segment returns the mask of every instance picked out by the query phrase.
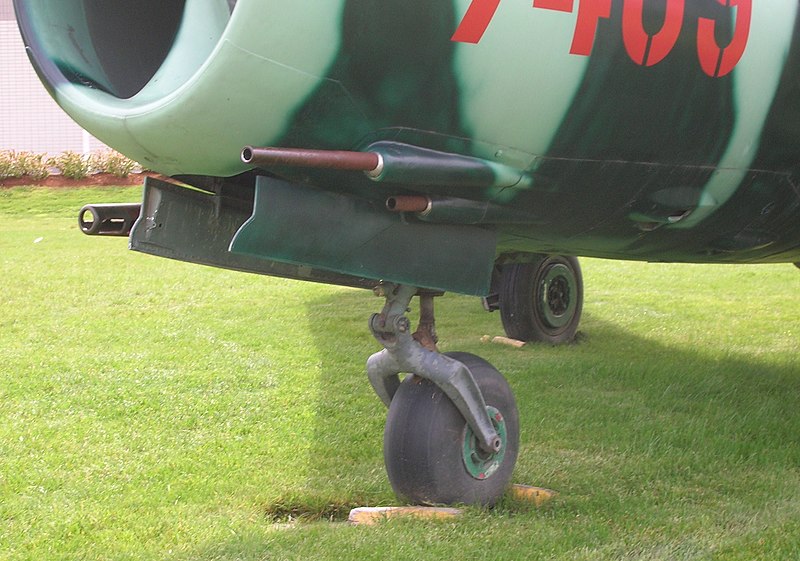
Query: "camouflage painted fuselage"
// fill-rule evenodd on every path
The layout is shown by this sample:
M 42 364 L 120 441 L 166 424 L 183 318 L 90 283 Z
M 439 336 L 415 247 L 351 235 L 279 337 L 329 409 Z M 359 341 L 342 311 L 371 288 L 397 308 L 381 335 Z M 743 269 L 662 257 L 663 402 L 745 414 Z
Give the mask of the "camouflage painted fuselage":
M 380 203 L 390 194 L 429 194 L 490 203 L 509 210 L 473 227 L 494 232 L 497 255 L 544 252 L 629 259 L 699 262 L 800 262 L 800 20 L 796 0 L 491 0 L 238 0 L 187 0 L 166 8 L 155 0 L 139 2 L 135 9 L 87 0 L 16 0 L 16 9 L 33 61 L 56 100 L 74 119 L 103 141 L 159 172 L 228 177 L 247 171 L 238 156 L 243 145 L 360 150 L 377 141 L 392 141 L 481 159 L 519 171 L 519 182 L 478 188 L 374 184 L 362 174 L 268 169 L 291 181 Z

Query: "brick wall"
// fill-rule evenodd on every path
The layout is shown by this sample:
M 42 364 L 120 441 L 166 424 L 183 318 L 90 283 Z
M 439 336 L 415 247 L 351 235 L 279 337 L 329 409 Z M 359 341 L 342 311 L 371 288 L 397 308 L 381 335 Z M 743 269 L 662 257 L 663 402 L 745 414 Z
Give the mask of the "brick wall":
M 104 145 L 84 131 L 69 118 L 51 98 L 39 81 L 29 62 L 14 18 L 12 0 L 0 0 L 0 150 L 11 150 L 55 154 L 69 150 L 77 152 L 104 150 Z

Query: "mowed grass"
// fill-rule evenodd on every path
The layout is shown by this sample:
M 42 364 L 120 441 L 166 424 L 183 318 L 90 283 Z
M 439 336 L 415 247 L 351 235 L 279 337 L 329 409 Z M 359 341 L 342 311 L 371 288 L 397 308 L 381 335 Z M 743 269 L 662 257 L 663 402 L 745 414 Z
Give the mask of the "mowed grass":
M 456 521 L 394 520 L 368 529 L 342 523 L 352 506 L 397 505 L 383 469 L 382 432 L 386 412 L 365 379 L 365 359 L 379 348 L 367 331 L 367 318 L 383 304 L 368 292 L 261 277 L 180 263 L 128 252 L 125 239 L 87 238 L 77 230 L 76 212 L 84 202 L 137 201 L 139 189 L 91 189 L 82 190 L 0 189 L 0 559 L 198 559 L 578 559 L 718 560 L 797 559 L 800 554 L 800 272 L 793 266 L 718 266 L 656 265 L 583 260 L 587 302 L 578 344 L 562 347 L 530 346 L 520 350 L 481 343 L 481 336 L 503 334 L 498 315 L 483 312 L 477 299 L 448 295 L 437 302 L 441 349 L 479 353 L 506 375 L 516 394 L 521 414 L 521 450 L 514 481 L 557 489 L 559 497 L 540 509 L 507 498 L 494 510 L 471 509 Z

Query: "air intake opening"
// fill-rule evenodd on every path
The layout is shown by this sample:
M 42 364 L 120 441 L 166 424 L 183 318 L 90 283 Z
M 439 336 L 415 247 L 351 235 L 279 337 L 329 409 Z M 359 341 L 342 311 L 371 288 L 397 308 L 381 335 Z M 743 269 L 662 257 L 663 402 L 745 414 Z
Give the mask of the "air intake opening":
M 181 84 L 199 69 L 218 42 L 228 22 L 234 3 L 227 0 L 140 0 L 133 2 L 122 0 L 14 0 L 18 20 L 35 65 L 51 88 L 56 90 L 59 83 L 65 81 L 99 90 L 121 99 L 133 98 L 144 89 L 155 89 L 154 94 L 161 95 Z
M 85 0 L 84 6 L 89 37 L 98 61 L 106 76 L 106 85 L 110 93 L 121 98 L 129 98 L 139 92 L 158 71 L 172 48 L 185 10 L 185 1 L 141 0 L 134 2 L 112 4 L 104 0 Z

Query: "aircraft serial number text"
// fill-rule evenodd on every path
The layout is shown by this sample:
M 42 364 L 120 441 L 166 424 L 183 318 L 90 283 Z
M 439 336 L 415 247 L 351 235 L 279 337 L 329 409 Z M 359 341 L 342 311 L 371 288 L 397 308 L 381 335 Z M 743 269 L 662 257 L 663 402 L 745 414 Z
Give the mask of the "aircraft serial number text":
M 647 67 L 653 66 L 664 60 L 675 47 L 683 29 L 686 0 L 667 0 L 663 24 L 660 30 L 653 35 L 648 34 L 643 25 L 644 4 L 648 0 L 624 0 L 622 16 L 622 36 L 627 53 L 636 64 Z M 727 45 L 719 46 L 716 35 L 717 20 L 709 17 L 699 17 L 697 24 L 697 47 L 700 66 L 707 75 L 713 77 L 722 77 L 732 72 L 743 56 L 749 40 L 752 16 L 752 0 L 716 0 L 720 5 L 735 10 L 735 23 L 731 40 Z M 578 0 L 577 20 L 570 53 L 574 55 L 587 56 L 591 55 L 600 20 L 611 18 L 612 0 Z M 500 0 L 472 0 L 466 13 L 452 37 L 452 41 L 478 44 L 487 30 L 499 6 Z M 533 0 L 533 8 L 573 13 L 575 8 L 575 0 Z

